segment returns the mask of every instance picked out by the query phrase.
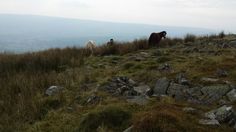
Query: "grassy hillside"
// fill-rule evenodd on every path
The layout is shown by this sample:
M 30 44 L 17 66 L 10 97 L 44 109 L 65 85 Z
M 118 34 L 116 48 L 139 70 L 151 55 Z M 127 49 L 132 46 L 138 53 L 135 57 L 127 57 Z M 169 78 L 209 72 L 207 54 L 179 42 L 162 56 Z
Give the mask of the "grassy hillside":
M 127 101 L 123 96 L 116 96 L 102 89 L 112 78 L 124 76 L 130 78 L 140 85 L 144 84 L 149 86 L 153 89 L 157 80 L 162 77 L 166 77 L 171 80 L 175 80 L 178 74 L 184 73 L 192 84 L 197 85 L 224 84 L 228 82 L 236 85 L 236 49 L 227 44 L 236 39 L 235 35 L 226 35 L 222 34 L 217 35 L 198 37 L 191 35 L 187 35 L 184 39 L 178 38 L 168 38 L 162 41 L 159 47 L 149 47 L 146 40 L 136 40 L 132 42 L 122 43 L 117 43 L 113 46 L 109 46 L 103 45 L 96 48 L 93 54 L 88 50 L 83 48 L 52 49 L 45 51 L 32 53 L 18 54 L 0 54 L 0 131 L 97 131 L 101 132 L 116 131 L 122 131 L 133 125 L 133 131 L 223 131 L 234 131 L 226 123 L 219 126 L 210 126 L 200 125 L 198 121 L 203 113 L 218 107 L 216 103 L 209 105 L 190 103 L 186 101 L 179 101 L 169 96 L 161 97 L 151 96 L 147 105 L 141 105 Z M 53 96 L 46 95 L 45 91 L 51 86 L 59 86 L 64 88 Z M 195 107 L 199 112 L 187 113 L 182 110 L 187 107 Z M 227 76 L 216 76 L 218 68 L 227 71 Z M 202 77 L 215 78 L 219 80 L 216 82 L 208 82 L 202 81 Z M 169 69 L 162 69 L 164 65 L 168 65 Z M 235 105 L 232 101 L 231 105 Z

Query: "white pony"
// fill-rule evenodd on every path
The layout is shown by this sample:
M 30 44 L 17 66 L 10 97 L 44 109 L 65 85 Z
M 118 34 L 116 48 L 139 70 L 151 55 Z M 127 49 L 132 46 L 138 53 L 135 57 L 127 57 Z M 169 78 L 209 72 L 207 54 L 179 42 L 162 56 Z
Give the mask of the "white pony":
M 93 53 L 96 47 L 96 45 L 95 41 L 91 40 L 89 40 L 86 45 L 86 49 L 90 50 L 91 51 L 91 55 L 93 55 Z

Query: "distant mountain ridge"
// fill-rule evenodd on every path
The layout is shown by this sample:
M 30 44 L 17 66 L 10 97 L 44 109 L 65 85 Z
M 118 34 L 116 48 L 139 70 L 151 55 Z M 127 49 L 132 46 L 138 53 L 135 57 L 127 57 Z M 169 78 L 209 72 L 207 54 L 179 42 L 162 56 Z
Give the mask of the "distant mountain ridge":
M 83 46 L 89 40 L 94 40 L 100 44 L 105 42 L 112 38 L 117 41 L 129 41 L 135 39 L 135 38 L 148 37 L 151 32 L 156 32 L 164 30 L 168 31 L 168 36 L 182 36 L 188 33 L 192 33 L 197 35 L 204 34 L 213 33 L 214 31 L 207 29 L 200 28 L 178 27 L 166 26 L 148 25 L 142 24 L 120 23 L 108 22 L 85 20 L 75 19 L 71 19 L 56 17 L 39 16 L 29 15 L 16 15 L 2 14 L 0 17 L 0 52 L 5 51 L 21 52 L 43 50 L 43 49 L 59 47 L 60 48 L 70 46 Z

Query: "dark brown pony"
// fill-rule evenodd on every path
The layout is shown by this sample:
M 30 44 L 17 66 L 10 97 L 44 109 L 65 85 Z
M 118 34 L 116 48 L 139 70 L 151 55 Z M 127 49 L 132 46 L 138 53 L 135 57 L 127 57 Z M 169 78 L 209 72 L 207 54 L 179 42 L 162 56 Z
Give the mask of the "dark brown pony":
M 162 38 L 166 38 L 166 33 L 167 35 L 166 31 L 161 31 L 163 32 L 156 33 L 152 33 L 149 38 L 148 43 L 149 46 L 158 46 L 158 45 Z

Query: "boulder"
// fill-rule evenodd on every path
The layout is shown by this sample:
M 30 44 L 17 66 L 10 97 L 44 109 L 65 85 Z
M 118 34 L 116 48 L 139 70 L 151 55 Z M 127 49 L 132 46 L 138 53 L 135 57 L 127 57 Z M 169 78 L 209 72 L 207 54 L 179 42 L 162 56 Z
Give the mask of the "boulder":
M 236 89 L 233 89 L 228 93 L 227 94 L 228 99 L 232 102 L 236 101 Z
M 220 99 L 229 92 L 231 88 L 230 87 L 229 85 L 214 85 L 212 86 L 207 86 L 202 88 L 201 91 L 203 94 L 203 98 L 200 99 L 207 104 L 212 103 Z
M 232 107 L 233 106 L 227 106 L 225 105 L 217 109 L 215 109 L 211 111 L 204 114 L 204 117 L 208 120 L 206 121 L 210 121 L 215 122 L 216 120 L 220 123 L 227 123 L 231 126 L 235 124 L 236 119 L 235 117 L 235 113 Z
M 62 90 L 63 90 L 63 87 L 55 86 L 51 86 L 46 90 L 45 94 L 49 96 L 52 96 L 58 93 Z
M 227 106 L 225 105 L 219 108 L 215 111 L 216 120 L 217 120 L 221 123 L 227 123 L 232 119 L 234 118 L 234 112 L 232 108 L 232 106 Z
M 161 78 L 157 80 L 155 87 L 153 90 L 154 94 L 159 95 L 166 95 L 167 94 L 167 90 L 169 86 L 170 82 L 166 77 L 162 78 Z

